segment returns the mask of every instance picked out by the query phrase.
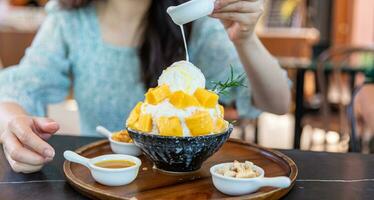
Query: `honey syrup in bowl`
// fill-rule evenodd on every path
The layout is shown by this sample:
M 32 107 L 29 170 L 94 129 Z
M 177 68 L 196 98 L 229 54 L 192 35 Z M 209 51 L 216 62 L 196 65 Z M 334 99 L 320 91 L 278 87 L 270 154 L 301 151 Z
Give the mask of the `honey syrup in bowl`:
M 117 186 L 126 185 L 134 181 L 138 175 L 139 169 L 142 164 L 141 160 L 137 157 L 128 155 L 120 154 L 107 154 L 92 158 L 87 158 L 80 155 L 75 152 L 71 151 L 65 151 L 64 156 L 66 160 L 83 165 L 88 168 L 94 180 L 101 184 L 109 186 Z
M 126 160 L 104 160 L 106 161 L 102 161 L 95 163 L 95 166 L 103 168 L 115 169 L 119 169 L 131 167 L 137 165 L 134 162 Z

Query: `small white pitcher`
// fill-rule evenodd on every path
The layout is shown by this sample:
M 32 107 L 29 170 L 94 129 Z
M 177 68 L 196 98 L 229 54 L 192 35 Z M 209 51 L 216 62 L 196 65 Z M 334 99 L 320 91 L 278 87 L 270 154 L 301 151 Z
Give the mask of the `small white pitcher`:
M 214 10 L 214 6 L 215 0 L 192 0 L 177 6 L 172 6 L 167 9 L 167 12 L 171 17 L 174 23 L 179 25 L 183 25 L 208 15 L 212 14 Z

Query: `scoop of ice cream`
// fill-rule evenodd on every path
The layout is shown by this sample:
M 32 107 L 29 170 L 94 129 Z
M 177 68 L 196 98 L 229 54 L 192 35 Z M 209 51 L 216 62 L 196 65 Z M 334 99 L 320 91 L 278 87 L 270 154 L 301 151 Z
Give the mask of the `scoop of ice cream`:
M 158 85 L 167 84 L 170 88 L 171 92 L 174 92 L 180 90 L 191 95 L 194 93 L 197 88 L 205 88 L 205 78 L 203 74 L 200 69 L 195 66 L 191 63 L 186 61 L 180 61 L 175 63 L 171 66 L 164 70 L 158 81 Z

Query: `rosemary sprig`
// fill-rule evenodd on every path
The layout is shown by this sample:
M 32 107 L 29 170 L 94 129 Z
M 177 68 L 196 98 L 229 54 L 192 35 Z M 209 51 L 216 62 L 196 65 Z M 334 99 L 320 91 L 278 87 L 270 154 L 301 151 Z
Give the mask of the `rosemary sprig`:
M 236 126 L 237 125 L 239 125 L 237 120 L 228 120 L 229 123 Z
M 212 91 L 213 91 L 218 94 L 228 95 L 228 91 L 226 91 L 230 88 L 237 87 L 247 87 L 243 82 L 245 77 L 245 73 L 240 74 L 242 75 L 234 76 L 234 70 L 232 65 L 230 65 L 230 77 L 225 81 L 224 82 L 220 81 L 216 82 L 217 81 L 212 81 L 212 82 L 214 85 L 212 89 Z

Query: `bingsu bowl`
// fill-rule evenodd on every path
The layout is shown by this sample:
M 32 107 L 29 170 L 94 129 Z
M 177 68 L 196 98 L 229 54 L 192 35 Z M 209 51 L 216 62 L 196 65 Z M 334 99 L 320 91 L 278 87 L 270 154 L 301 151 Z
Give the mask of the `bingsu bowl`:
M 219 97 L 215 92 L 205 89 L 205 78 L 199 68 L 186 61 L 181 61 L 175 63 L 166 69 L 159 78 L 157 87 L 149 89 L 145 95 L 144 102 L 139 102 L 134 108 L 126 121 L 126 128 L 134 142 L 155 165 L 160 170 L 175 172 L 188 172 L 198 170 L 204 161 L 214 154 L 226 141 L 229 137 L 232 131 L 232 125 L 223 119 L 224 113 L 223 106 L 218 103 Z

